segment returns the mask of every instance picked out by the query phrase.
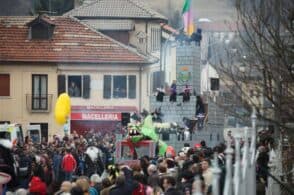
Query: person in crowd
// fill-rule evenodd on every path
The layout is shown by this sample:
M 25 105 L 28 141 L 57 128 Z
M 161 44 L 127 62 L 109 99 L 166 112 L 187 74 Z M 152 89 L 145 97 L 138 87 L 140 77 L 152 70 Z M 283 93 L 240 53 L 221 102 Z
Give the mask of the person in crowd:
M 44 195 L 46 195 L 47 189 L 46 183 L 45 182 L 43 178 L 42 180 L 42 175 L 44 174 L 40 172 L 40 169 L 34 169 L 33 171 L 33 175 L 30 181 L 29 186 L 29 192 L 33 194 Z
M 163 187 L 165 192 L 164 195 L 182 195 L 182 193 L 178 190 L 176 188 L 176 181 L 174 177 L 170 176 L 167 176 L 163 178 Z
M 79 87 L 78 87 L 74 81 L 73 81 L 69 83 L 71 84 L 70 85 L 68 89 L 68 93 L 70 97 L 79 97 L 81 96 Z
M 190 89 L 188 85 L 185 85 L 185 87 L 183 91 L 183 95 L 182 93 L 183 97 L 183 102 L 189 102 L 190 101 L 191 91 L 191 87 Z
M 82 187 L 78 186 L 74 186 L 74 188 L 73 186 L 70 192 L 70 195 L 84 195 L 84 193 Z
M 161 85 L 161 87 L 156 89 L 157 92 L 156 97 L 156 101 L 163 102 L 163 97 L 164 99 L 165 93 L 163 88 Z
M 93 174 L 90 178 L 90 186 L 94 188 L 95 188 L 98 193 L 101 191 L 101 184 L 102 180 L 101 177 L 97 174 Z
M 208 159 L 206 159 L 202 161 L 201 164 L 202 171 L 202 175 L 204 179 L 205 185 L 205 192 L 207 193 L 212 184 L 212 178 L 213 176 L 212 171 L 210 167 L 210 160 Z
M 54 181 L 58 182 L 62 179 L 60 174 L 61 170 L 60 171 L 62 159 L 62 150 L 58 148 L 57 147 L 54 151 L 53 157 L 52 161 L 53 159 L 52 169 L 53 167 L 53 175 Z
M 65 180 L 70 181 L 72 180 L 72 177 L 75 170 L 77 166 L 77 163 L 75 159 L 71 153 L 71 149 L 69 148 L 66 149 L 66 154 L 64 156 L 62 160 L 62 164 L 61 164 L 63 172 L 64 170 L 65 176 Z
M 54 195 L 65 195 L 70 194 L 71 188 L 72 190 L 72 186 L 71 182 L 67 181 L 63 181 L 65 182 L 62 182 L 59 192 L 58 190 Z
M 19 188 L 21 189 L 16 190 L 14 194 L 15 195 L 28 195 L 28 190 L 23 188 Z
M 120 175 L 116 178 L 115 185 L 114 187 L 110 189 L 110 191 L 109 195 L 116 195 L 127 194 L 132 195 L 133 191 L 135 188 L 132 184 L 128 182 L 125 175 L 122 174 Z
M 113 185 L 112 185 L 110 180 L 108 179 L 110 178 L 104 178 L 102 181 L 101 189 L 100 194 L 101 195 L 109 195 L 111 188 L 115 186 Z
M 172 102 L 176 102 L 177 90 L 176 80 L 175 79 L 172 83 L 171 87 L 170 88 L 170 101 Z
M 200 131 L 203 127 L 203 126 L 205 115 L 205 109 L 203 101 L 201 97 L 199 96 L 197 96 L 196 99 L 196 110 L 195 117 L 196 117 L 198 121 L 197 122 L 197 126 Z
M 12 179 L 11 180 L 8 184 L 7 186 L 9 190 L 12 189 L 13 189 L 17 186 L 17 182 L 16 175 L 14 170 L 14 166 L 13 166 L 15 162 L 13 156 L 12 150 L 13 146 L 10 140 L 2 139 L 0 139 L 0 172 L 3 172 L 10 175 Z
M 192 195 L 192 187 L 194 180 L 194 175 L 192 171 L 186 170 L 183 173 L 182 171 L 181 178 L 181 187 L 182 191 L 184 194 L 188 194 Z

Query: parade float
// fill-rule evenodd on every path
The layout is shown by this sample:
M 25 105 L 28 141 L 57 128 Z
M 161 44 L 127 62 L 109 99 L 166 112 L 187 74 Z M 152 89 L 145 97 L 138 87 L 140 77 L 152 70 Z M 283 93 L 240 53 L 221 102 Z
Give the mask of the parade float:
M 132 124 L 131 122 L 128 126 L 127 136 L 122 140 L 116 142 L 116 148 L 115 155 L 116 163 L 124 163 L 128 164 L 137 163 L 141 157 L 146 156 L 151 157 L 149 158 L 162 157 L 168 154 L 174 157 L 175 153 L 173 147 L 169 146 L 159 138 L 159 136 L 156 132 L 156 128 L 169 127 L 171 124 L 159 123 L 153 123 L 152 115 L 147 115 L 142 123 Z

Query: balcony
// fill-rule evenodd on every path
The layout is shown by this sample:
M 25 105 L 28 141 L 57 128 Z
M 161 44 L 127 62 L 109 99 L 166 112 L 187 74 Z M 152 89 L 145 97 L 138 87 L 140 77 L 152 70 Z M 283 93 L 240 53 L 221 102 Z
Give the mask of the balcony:
M 47 94 L 41 95 L 37 94 L 37 95 L 30 94 L 26 94 L 26 104 L 27 110 L 31 113 L 47 113 L 51 112 L 52 102 L 52 100 L 53 94 Z

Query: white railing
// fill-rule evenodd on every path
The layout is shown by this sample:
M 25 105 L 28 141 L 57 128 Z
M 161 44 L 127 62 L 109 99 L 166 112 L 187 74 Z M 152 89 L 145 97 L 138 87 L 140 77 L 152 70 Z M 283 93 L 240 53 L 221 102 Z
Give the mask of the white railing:
M 251 116 L 252 124 L 252 130 L 250 139 L 250 143 L 248 137 L 248 133 L 249 128 L 245 128 L 244 131 L 245 135 L 237 135 L 234 137 L 235 145 L 235 152 L 233 149 L 230 142 L 227 143 L 227 149 L 225 150 L 226 158 L 226 172 L 224 188 L 223 195 L 256 195 L 256 114 L 254 110 Z M 213 163 L 213 176 L 212 187 L 213 195 L 220 195 L 220 189 L 219 182 L 221 171 L 218 165 L 217 155 L 215 155 Z M 245 137 L 244 142 L 242 149 L 240 147 L 241 137 Z M 234 155 L 235 162 L 233 165 L 233 156 Z M 242 159 L 241 156 L 241 149 L 242 151 Z

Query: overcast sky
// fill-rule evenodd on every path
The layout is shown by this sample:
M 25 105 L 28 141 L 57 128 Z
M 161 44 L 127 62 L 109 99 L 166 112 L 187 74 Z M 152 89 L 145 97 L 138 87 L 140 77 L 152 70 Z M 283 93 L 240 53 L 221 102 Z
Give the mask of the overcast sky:
M 234 19 L 235 12 L 234 8 L 230 2 L 232 2 L 232 0 L 192 0 L 193 4 L 193 9 L 194 15 L 196 19 L 203 18 L 208 18 L 214 21 L 219 21 L 230 20 Z M 143 0 L 144 2 L 149 4 L 152 8 L 159 10 L 164 14 L 168 16 L 169 15 L 171 9 L 173 11 L 178 10 L 181 12 L 184 1 L 185 0 Z

